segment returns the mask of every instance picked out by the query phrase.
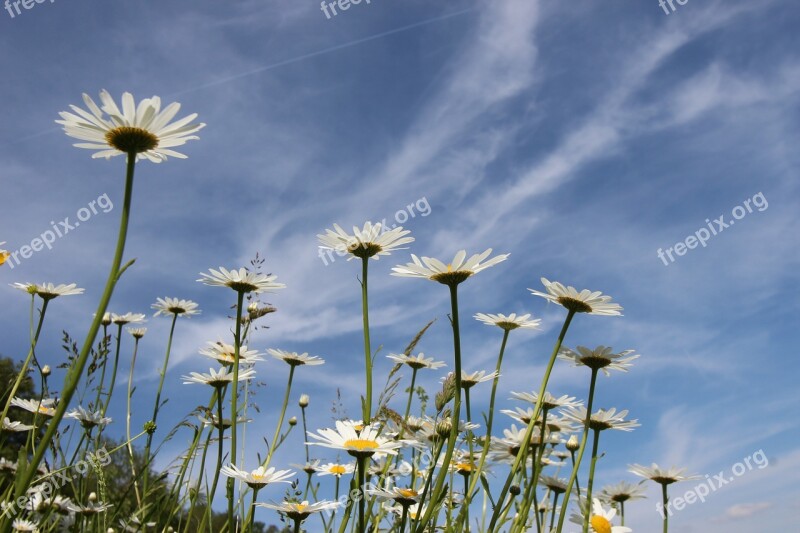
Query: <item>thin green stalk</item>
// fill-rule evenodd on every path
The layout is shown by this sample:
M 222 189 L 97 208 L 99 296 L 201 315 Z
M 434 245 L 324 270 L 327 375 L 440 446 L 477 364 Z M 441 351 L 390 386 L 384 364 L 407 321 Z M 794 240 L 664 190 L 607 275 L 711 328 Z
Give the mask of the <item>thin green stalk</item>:
M 667 485 L 666 483 L 662 483 L 662 494 L 663 508 L 662 506 L 663 512 L 663 533 L 668 533 L 668 517 L 669 515 L 667 511 L 667 505 L 669 500 L 668 496 Z
M 620 508 L 621 526 L 623 526 L 624 528 L 625 522 L 625 518 L 624 501 L 619 501 Z
M 587 484 L 587 491 L 586 502 L 592 502 L 592 493 L 595 470 L 598 457 L 597 454 L 599 445 L 600 429 L 593 429 L 593 444 L 589 476 Z M 584 518 L 583 533 L 588 533 L 589 523 L 589 513 Z
M 172 323 L 171 324 L 163 367 L 160 374 L 160 379 L 151 420 L 152 426 L 146 441 L 144 459 L 145 457 L 145 469 L 143 475 L 143 495 L 146 499 L 149 479 L 150 464 L 152 460 L 150 453 L 153 437 L 157 427 L 157 419 L 161 404 L 160 400 L 170 357 L 174 332 L 178 316 L 178 313 L 173 313 Z
M 252 504 L 249 510 L 249 517 L 247 521 L 247 529 L 242 533 L 252 532 L 254 524 L 254 515 L 255 505 L 257 501 L 257 496 L 260 488 L 256 486 L 253 489 L 253 493 Z
M 522 443 L 522 447 L 513 463 L 505 484 L 497 500 L 498 504 L 493 512 L 488 531 L 495 532 L 495 528 L 502 508 L 502 503 L 505 499 L 514 477 L 526 455 L 527 448 L 537 420 L 542 407 L 544 396 L 555 361 L 575 312 L 574 310 L 569 310 L 550 358 L 541 383 L 535 408 Z
M 288 405 L 295 367 L 295 365 L 290 365 L 290 371 L 282 408 L 272 442 L 270 446 L 268 454 L 262 466 L 268 467 L 275 451 L 278 446 L 278 441 L 285 415 Z M 304 419 L 304 425 L 305 423 L 305 417 Z
M 454 353 L 454 371 L 456 384 L 456 389 L 453 412 L 451 416 L 451 429 L 444 458 L 442 467 L 431 495 L 430 502 L 422 519 L 418 521 L 416 532 L 422 533 L 425 526 L 431 518 L 435 507 L 434 503 L 439 501 L 457 440 L 460 420 L 462 387 L 461 379 L 462 375 L 460 333 L 458 309 L 457 284 L 449 285 L 451 297 L 451 319 L 453 331 Z
M 366 495 L 364 491 L 364 487 L 366 476 L 366 464 L 367 456 L 357 456 L 358 482 L 358 489 L 360 493 L 358 516 L 358 524 L 357 529 L 358 533 L 365 533 L 366 529 L 365 517 L 364 515 L 366 499 Z
M 363 412 L 364 423 L 369 425 L 371 417 L 372 397 L 372 357 L 370 340 L 369 319 L 368 294 L 368 257 L 362 257 L 362 278 L 361 282 L 362 290 L 362 307 L 363 325 L 366 379 L 366 397 Z
M 588 438 L 588 434 L 590 427 L 591 417 L 598 369 L 593 368 L 591 376 L 589 395 L 587 403 L 587 414 L 582 435 L 580 447 L 578 451 L 578 458 L 574 465 L 573 469 L 565 494 L 565 503 L 568 503 L 572 490 L 573 485 L 577 475 L 583 456 Z M 566 510 L 569 505 L 563 505 L 559 515 L 559 519 L 557 533 L 561 533 L 566 515 Z
M 106 401 L 102 409 L 102 416 L 105 416 L 106 413 L 111 400 L 115 385 L 120 353 L 122 331 L 123 325 L 118 323 L 117 342 L 114 363 L 112 369 L 111 378 L 107 395 Z
M 231 403 L 231 458 L 233 463 L 236 464 L 237 454 L 238 397 L 239 376 L 242 316 L 242 311 L 244 296 L 244 291 L 237 291 L 236 325 L 234 349 L 235 353 L 233 367 L 233 377 Z M 234 492 L 235 482 L 234 478 L 229 477 L 227 481 L 228 513 L 228 526 L 234 532 Z
M 208 495 L 208 501 L 207 505 L 210 507 L 215 496 L 220 474 L 220 468 L 222 467 L 223 455 L 224 428 L 223 417 L 223 395 L 219 392 L 217 396 L 218 438 L 218 447 L 217 464 L 214 470 L 215 474 L 212 483 L 211 490 Z
M 128 153 L 127 160 L 125 190 L 117 244 L 108 279 L 88 332 L 78 356 L 75 362 L 66 375 L 60 401 L 43 437 L 36 449 L 26 470 L 18 479 L 15 491 L 15 499 L 21 497 L 30 485 L 31 481 L 49 446 L 53 439 L 61 421 L 65 415 L 71 400 L 78 386 L 101 323 L 102 318 L 106 310 L 121 272 L 121 267 L 127 234 L 132 195 L 136 154 Z M 4 519 L 2 533 L 10 533 L 13 516 Z
M 138 352 L 139 339 L 137 336 L 135 343 L 132 357 L 127 389 L 127 402 L 126 429 L 127 447 L 131 469 L 132 476 L 134 479 L 134 487 L 138 508 L 141 508 L 142 504 L 141 493 L 140 495 L 138 480 L 136 473 L 135 460 L 131 438 L 131 418 L 132 382 L 135 364 Z

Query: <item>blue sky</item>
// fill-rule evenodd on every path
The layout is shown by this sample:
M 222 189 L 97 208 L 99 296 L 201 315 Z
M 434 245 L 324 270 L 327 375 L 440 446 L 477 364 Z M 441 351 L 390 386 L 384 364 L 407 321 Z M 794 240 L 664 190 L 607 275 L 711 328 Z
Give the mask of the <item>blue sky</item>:
M 110 310 L 147 312 L 157 296 L 197 300 L 204 314 L 179 323 L 168 381 L 167 417 L 172 423 L 207 398 L 199 386 L 180 385 L 180 375 L 210 366 L 196 351 L 207 341 L 227 338 L 233 293 L 194 282 L 208 267 L 244 267 L 257 251 L 287 289 L 266 298 L 279 309 L 251 345 L 309 352 L 326 358 L 326 367 L 300 368 L 292 395 L 311 394 L 310 426 L 331 425 L 330 406 L 340 388 L 347 411 L 355 416 L 363 383 L 358 265 L 339 258 L 328 266 L 317 256 L 316 235 L 336 222 L 346 227 L 387 218 L 424 198 L 431 210 L 404 223 L 416 239 L 409 249 L 371 264 L 373 344 L 383 346 L 376 371 L 379 382 L 391 366 L 383 355 L 400 351 L 426 321 L 438 319 L 419 349 L 442 360 L 452 361 L 447 289 L 426 282 L 388 276 L 392 266 L 407 261 L 409 252 L 448 259 L 458 250 L 511 252 L 509 260 L 470 279 L 460 290 L 466 369 L 489 370 L 499 347 L 500 333 L 469 319 L 476 312 L 529 312 L 544 320 L 542 332 L 513 332 L 498 396 L 535 388 L 565 313 L 526 291 L 541 288 L 540 277 L 610 294 L 626 308 L 624 318 L 579 316 L 565 344 L 633 348 L 642 355 L 630 373 L 600 379 L 597 406 L 626 408 L 643 426 L 630 434 L 604 434 L 600 484 L 634 479 L 626 464 L 656 462 L 714 475 L 762 449 L 770 466 L 749 472 L 671 518 L 674 530 L 683 532 L 784 531 L 796 524 L 800 462 L 797 378 L 798 246 L 798 116 L 800 10 L 792 1 L 691 1 L 667 15 L 656 1 L 595 2 L 371 0 L 328 19 L 315 1 L 68 2 L 57 0 L 11 16 L 0 10 L 3 125 L 0 143 L 0 238 L 12 252 L 105 193 L 115 205 L 17 266 L 0 269 L 2 354 L 23 359 L 27 341 L 27 298 L 7 285 L 13 282 L 79 283 L 86 295 L 57 300 L 49 312 L 40 351 L 54 365 L 61 361 L 60 330 L 82 337 L 102 288 L 116 235 L 124 173 L 123 159 L 92 160 L 88 151 L 74 148 L 53 121 L 85 91 L 95 97 L 100 89 L 179 102 L 209 125 L 183 150 L 190 159 L 138 164 L 127 256 L 138 259 L 116 291 Z M 270 437 L 287 369 L 276 361 L 261 363 L 260 413 L 248 431 L 252 462 L 262 436 Z M 148 320 L 137 378 L 137 396 L 147 405 L 153 396 L 169 323 L 160 316 Z M 666 265 L 658 255 L 721 217 L 736 223 Z M 586 398 L 589 373 L 560 362 L 549 390 Z M 641 532 L 659 528 L 656 487 L 650 487 L 650 499 L 628 507 L 628 525 Z M 295 451 L 281 450 L 279 464 L 300 461 Z M 122 396 L 112 406 L 112 416 L 124 420 Z M 166 457 L 184 446 L 180 437 L 166 446 Z M 475 388 L 475 402 L 485 402 L 489 386 Z M 420 377 L 433 392 L 440 374 Z M 149 405 L 133 415 L 144 423 Z M 264 498 L 281 498 L 277 487 Z M 675 486 L 674 496 L 693 487 Z

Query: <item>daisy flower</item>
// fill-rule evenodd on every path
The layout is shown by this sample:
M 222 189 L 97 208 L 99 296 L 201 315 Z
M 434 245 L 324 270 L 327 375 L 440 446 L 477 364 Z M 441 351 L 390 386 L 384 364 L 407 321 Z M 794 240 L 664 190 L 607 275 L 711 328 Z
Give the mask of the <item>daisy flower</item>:
M 271 483 L 290 483 L 289 478 L 293 477 L 295 473 L 289 470 L 277 470 L 273 467 L 267 468 L 261 466 L 250 472 L 238 469 L 236 466 L 231 464 L 230 466 L 224 466 L 220 468 L 220 472 L 225 475 L 239 480 L 245 483 L 252 489 L 260 489 Z
M 376 497 L 381 500 L 392 500 L 402 506 L 407 506 L 415 504 L 419 502 L 421 498 L 421 494 L 412 488 L 407 488 L 393 487 L 385 490 L 377 488 L 373 489 L 368 489 L 366 492 L 371 495 Z
M 626 431 L 632 431 L 634 427 L 639 427 L 638 420 L 633 420 L 625 421 L 624 419 L 628 412 L 627 410 L 622 410 L 617 413 L 615 407 L 608 410 L 601 409 L 596 412 L 592 413 L 589 424 L 590 429 L 601 431 L 611 429 Z M 563 414 L 565 419 L 582 424 L 586 421 L 587 411 L 585 407 L 581 406 L 577 408 L 569 408 L 565 410 Z
M 313 366 L 325 364 L 325 362 L 322 358 L 315 356 L 309 356 L 308 353 L 299 354 L 295 352 L 289 352 L 277 349 L 268 349 L 267 351 L 276 359 L 282 360 L 291 366 L 300 366 L 304 365 Z
M 386 357 L 394 361 L 398 364 L 404 364 L 416 370 L 424 368 L 431 369 L 437 369 L 446 366 L 446 363 L 439 361 L 434 361 L 434 358 L 426 358 L 422 352 L 416 355 L 396 354 L 391 354 Z
M 322 460 L 317 459 L 313 459 L 303 464 L 291 464 L 289 465 L 304 471 L 307 474 L 312 474 L 316 473 L 319 466 Z
M 647 467 L 637 464 L 629 465 L 629 472 L 651 480 L 663 485 L 668 485 L 674 483 L 688 480 L 699 479 L 700 475 L 685 475 L 686 468 L 671 467 L 664 469 L 653 463 L 651 467 Z
M 154 316 L 165 315 L 178 315 L 190 317 L 202 313 L 198 308 L 198 304 L 190 300 L 180 299 L 167 297 L 165 298 L 157 298 L 157 302 L 150 307 L 156 310 Z
M 260 293 L 285 288 L 285 285 L 274 281 L 278 276 L 259 273 L 251 272 L 244 268 L 229 271 L 223 267 L 219 267 L 219 270 L 209 269 L 210 274 L 206 273 L 200 273 L 201 277 L 197 281 L 210 286 L 219 286 L 231 288 L 235 291 L 245 293 Z
M 312 514 L 327 510 L 333 510 L 339 507 L 341 503 L 322 500 L 311 504 L 307 501 L 299 502 L 294 502 L 284 501 L 279 504 L 269 503 L 257 503 L 254 505 L 264 508 L 275 510 L 286 515 L 289 518 L 295 521 L 300 522 L 304 520 Z
M 138 161 L 145 158 L 155 163 L 160 163 L 170 157 L 185 159 L 185 155 L 170 149 L 183 145 L 188 141 L 198 139 L 194 134 L 206 125 L 202 123 L 191 123 L 198 115 L 192 114 L 177 121 L 170 123 L 180 109 L 180 103 L 172 103 L 161 110 L 161 99 L 155 96 L 141 100 L 137 106 L 132 93 L 125 92 L 122 97 L 122 111 L 105 89 L 100 94 L 100 107 L 84 92 L 83 99 L 88 111 L 73 105 L 69 106 L 74 113 L 60 112 L 61 120 L 57 120 L 68 136 L 87 142 L 75 143 L 75 147 L 95 150 L 92 158 L 108 158 L 123 154 L 135 154 Z
M 404 266 L 400 265 L 393 268 L 392 276 L 409 277 L 427 279 L 451 286 L 456 286 L 471 276 L 479 272 L 506 260 L 509 254 L 498 255 L 487 261 L 483 262 L 492 252 L 491 248 L 480 254 L 476 254 L 467 259 L 465 250 L 458 251 L 451 263 L 446 265 L 438 259 L 426 257 L 418 258 L 415 254 L 411 255 L 413 262 Z
M 358 257 L 363 259 L 372 258 L 378 260 L 380 256 L 390 255 L 391 252 L 401 249 L 402 245 L 413 242 L 415 238 L 406 236 L 411 232 L 400 227 L 389 229 L 384 227 L 379 223 L 366 222 L 361 230 L 354 226 L 352 236 L 343 230 L 338 224 L 334 224 L 334 230 L 327 229 L 325 234 L 317 235 L 320 249 L 349 254 L 348 260 Z
M 562 494 L 566 492 L 568 484 L 568 479 L 555 477 L 556 476 L 540 476 L 539 481 L 540 484 L 548 488 L 548 489 L 556 494 Z
M 499 314 L 490 314 L 478 313 L 474 315 L 475 319 L 482 322 L 487 325 L 499 327 L 505 331 L 509 331 L 520 328 L 529 329 L 539 329 L 541 323 L 540 319 L 529 320 L 532 314 L 526 314 L 518 316 L 514 313 L 509 315 Z
M 558 282 L 551 282 L 545 278 L 540 278 L 547 292 L 543 293 L 532 289 L 527 289 L 533 294 L 544 298 L 549 301 L 560 304 L 571 312 L 610 316 L 621 316 L 622 307 L 618 304 L 612 302 L 612 297 L 605 295 L 598 291 L 593 292 L 586 289 L 579 292 L 572 286 L 565 286 Z
M 469 389 L 478 384 L 481 383 L 493 380 L 495 377 L 499 377 L 497 371 L 492 372 L 487 374 L 486 371 L 479 371 L 470 373 L 462 371 L 461 376 L 461 384 L 463 389 Z
M 0 265 L 3 265 L 7 260 L 10 256 L 10 254 L 7 250 L 0 248 Z M 0 247 L 1 247 L 7 243 L 4 241 L 0 243 Z
M 38 532 L 38 526 L 34 523 L 28 520 L 22 519 L 15 519 L 12 524 L 13 531 L 18 532 Z
M 40 401 L 36 400 L 31 400 L 14 397 L 9 405 L 18 407 L 30 412 L 40 414 L 51 418 L 55 413 L 55 399 L 44 399 Z
M 352 464 L 328 463 L 324 465 L 316 466 L 314 470 L 321 476 L 332 475 L 339 478 L 344 475 L 353 473 L 356 467 Z
M 603 487 L 600 497 L 605 500 L 612 503 L 623 503 L 632 500 L 642 499 L 646 498 L 645 494 L 645 490 L 643 486 L 644 480 L 639 483 L 634 484 L 623 481 L 617 484 Z
M 212 414 L 209 418 L 198 416 L 198 420 L 202 423 L 204 427 L 212 426 L 217 429 L 220 429 L 220 424 L 217 416 Z M 231 419 L 227 418 L 223 418 L 221 424 L 223 430 L 230 428 L 232 424 Z M 244 416 L 238 416 L 236 422 L 240 424 L 252 422 L 252 419 L 248 418 Z
M 68 506 L 68 510 L 77 514 L 85 516 L 90 516 L 105 512 L 114 505 L 95 501 L 91 501 L 92 496 L 90 495 L 90 502 L 86 505 L 77 504 L 73 503 Z
M 209 341 L 206 348 L 200 349 L 199 353 L 216 360 L 224 364 L 233 364 L 235 361 L 235 346 L 220 341 L 214 342 Z M 257 350 L 250 350 L 245 346 L 241 346 L 239 350 L 239 359 L 241 363 L 249 364 L 253 364 L 258 361 L 264 361 Z
M 47 301 L 60 296 L 77 295 L 83 294 L 84 289 L 78 288 L 76 284 L 63 284 L 55 285 L 51 283 L 36 284 L 30 283 L 12 283 L 12 287 L 26 292 L 33 295 L 37 295 Z
M 127 331 L 136 339 L 141 339 L 146 334 L 147 330 L 147 328 L 127 328 Z
M 6 431 L 17 432 L 29 431 L 34 428 L 34 426 L 25 424 L 21 422 L 17 421 L 11 421 L 7 416 L 3 420 L 2 429 Z
M 195 372 L 191 372 L 189 376 L 183 376 L 184 384 L 198 383 L 210 385 L 217 388 L 223 387 L 233 382 L 233 372 L 226 367 L 222 367 L 217 371 L 210 367 L 210 374 L 204 374 Z M 239 382 L 249 380 L 255 377 L 255 371 L 251 369 L 239 370 L 238 379 Z
M 121 315 L 119 315 L 112 313 L 111 317 L 111 321 L 115 324 L 120 325 L 124 325 L 130 323 L 141 323 L 145 321 L 146 315 L 137 313 L 129 313 L 131 312 Z
M 592 510 L 589 517 L 589 524 L 593 533 L 629 533 L 632 531 L 630 528 L 622 526 L 613 526 L 612 521 L 616 515 L 616 510 L 612 508 L 605 510 L 598 498 L 593 498 L 593 503 Z M 570 518 L 573 523 L 584 524 L 584 517 L 574 513 Z
M 403 444 L 378 435 L 380 429 L 371 425 L 365 425 L 357 431 L 355 425 L 336 420 L 336 429 L 319 429 L 318 434 L 308 433 L 309 437 L 319 442 L 306 442 L 306 444 L 320 446 L 347 451 L 351 455 L 358 458 L 365 457 L 370 457 L 374 455 L 380 456 L 388 454 L 396 455 L 398 450 Z
M 559 351 L 559 358 L 573 362 L 575 366 L 586 366 L 594 370 L 602 369 L 606 376 L 610 376 L 610 370 L 615 370 L 626 372 L 628 368 L 632 366 L 631 362 L 641 356 L 637 354 L 630 356 L 635 350 L 625 350 L 619 353 L 612 353 L 612 348 L 600 345 L 593 350 L 582 346 L 578 346 L 575 351 L 563 346 Z
M 78 420 L 85 429 L 91 429 L 97 426 L 103 427 L 112 422 L 112 419 L 103 416 L 102 412 L 92 412 L 85 410 L 81 405 L 66 414 L 64 417 Z
M 560 397 L 556 397 L 549 392 L 545 392 L 542 402 L 542 408 L 544 409 L 551 410 L 562 407 L 577 407 L 583 404 L 583 402 L 578 400 L 574 397 L 569 397 L 567 394 Z M 535 405 L 540 395 L 536 392 L 529 393 L 525 392 L 512 392 L 510 399 L 521 400 Z

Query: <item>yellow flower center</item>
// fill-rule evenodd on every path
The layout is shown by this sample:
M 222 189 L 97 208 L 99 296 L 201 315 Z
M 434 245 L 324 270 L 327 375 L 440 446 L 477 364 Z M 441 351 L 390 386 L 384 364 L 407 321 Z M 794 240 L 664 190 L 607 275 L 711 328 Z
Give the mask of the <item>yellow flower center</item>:
M 252 473 L 251 477 L 252 477 L 254 481 L 259 482 L 264 480 L 265 479 L 265 475 L 260 473 Z
M 112 129 L 106 133 L 105 138 L 108 144 L 114 148 L 126 153 L 139 153 L 146 152 L 155 148 L 159 145 L 159 140 L 157 136 L 145 129 L 137 127 L 120 126 Z
M 303 513 L 308 506 L 306 504 L 296 503 L 298 504 L 294 504 L 295 510 L 299 513 Z
M 612 528 L 611 524 L 605 517 L 598 515 L 593 515 L 590 520 L 590 523 L 593 529 L 597 533 L 612 533 Z
M 344 442 L 344 447 L 350 449 L 354 449 L 358 451 L 369 451 L 377 449 L 379 445 L 376 441 L 360 439 L 352 439 Z
M 397 489 L 397 493 L 406 498 L 415 498 L 418 496 L 418 492 L 414 490 L 410 489 Z
M 473 465 L 469 463 L 463 462 L 456 464 L 456 466 L 458 471 L 462 473 L 468 473 L 472 471 Z
M 43 414 L 50 414 L 52 411 L 52 409 L 45 406 L 40 405 L 37 409 L 38 413 Z
M 346 468 L 342 465 L 334 465 L 329 468 L 329 473 L 336 475 L 342 475 L 346 473 Z
M 4 264 L 10 255 L 7 251 L 0 251 L 0 265 Z

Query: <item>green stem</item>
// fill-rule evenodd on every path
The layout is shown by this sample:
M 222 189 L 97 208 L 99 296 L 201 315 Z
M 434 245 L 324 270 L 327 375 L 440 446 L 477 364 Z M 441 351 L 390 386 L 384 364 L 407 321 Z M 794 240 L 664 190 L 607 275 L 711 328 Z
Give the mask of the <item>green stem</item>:
M 586 501 L 590 503 L 592 502 L 592 494 L 594 477 L 597 460 L 598 459 L 597 454 L 599 445 L 600 429 L 593 429 L 593 445 L 589 476 L 587 484 L 587 494 Z M 583 532 L 588 533 L 589 523 L 589 512 L 584 518 Z
M 663 533 L 668 533 L 668 518 L 667 505 L 669 500 L 668 496 L 667 487 L 667 483 L 662 484 L 663 518 Z
M 578 472 L 585 450 L 588 438 L 588 434 L 590 426 L 596 381 L 598 370 L 593 368 L 591 378 L 589 394 L 587 405 L 587 412 L 582 435 L 580 447 L 578 451 L 578 457 L 574 464 L 573 469 L 565 494 L 565 504 L 569 501 L 573 485 L 577 476 Z M 559 519 L 557 533 L 561 533 L 566 515 L 567 505 L 563 505 L 559 515 Z M 587 504 L 591 505 L 591 502 L 587 500 Z
M 439 501 L 448 472 L 457 439 L 460 420 L 462 387 L 461 380 L 462 375 L 460 333 L 458 309 L 457 284 L 449 285 L 451 298 L 451 306 L 454 349 L 454 368 L 456 391 L 453 412 L 451 416 L 451 429 L 443 462 L 430 498 L 430 502 L 422 519 L 417 522 L 416 533 L 422 533 L 426 525 L 431 519 L 435 507 L 434 503 Z
M 117 244 L 108 279 L 90 327 L 77 359 L 66 375 L 60 401 L 43 437 L 39 443 L 25 472 L 19 479 L 15 491 L 15 499 L 23 496 L 35 474 L 38 467 L 55 435 L 61 421 L 65 415 L 71 400 L 78 386 L 101 323 L 102 318 L 106 310 L 116 284 L 121 273 L 120 269 L 126 241 L 132 195 L 136 154 L 131 152 L 127 157 L 126 177 L 124 198 Z M 3 533 L 10 533 L 12 519 L 8 518 L 4 520 Z
M 363 408 L 364 420 L 364 424 L 370 424 L 372 401 L 372 359 L 370 339 L 368 297 L 368 256 L 362 259 L 362 278 L 361 282 L 362 288 L 362 307 L 363 325 L 366 379 L 366 399 Z
M 239 376 L 241 336 L 242 316 L 242 310 L 244 298 L 244 291 L 237 291 L 237 299 L 236 322 L 234 351 L 235 351 L 233 367 L 233 377 L 231 403 L 231 456 L 232 464 L 236 464 L 237 460 L 237 436 L 238 414 L 238 380 Z M 227 481 L 228 513 L 228 527 L 233 531 L 235 530 L 234 523 L 234 492 L 235 482 L 234 478 L 229 477 Z
M 135 343 L 132 357 L 127 389 L 127 402 L 126 429 L 127 447 L 131 469 L 131 473 L 134 480 L 134 487 L 138 508 L 141 508 L 142 504 L 141 496 L 136 472 L 135 459 L 131 437 L 131 418 L 132 382 L 136 360 L 138 352 L 139 338 L 135 338 Z
M 623 526 L 624 528 L 625 522 L 625 518 L 624 501 L 619 501 L 620 508 L 621 526 Z
M 570 309 L 553 350 L 541 383 L 537 400 L 532 417 L 523 440 L 521 449 L 512 465 L 505 484 L 497 500 L 498 504 L 493 512 L 488 531 L 494 532 L 502 507 L 502 502 L 504 502 L 514 477 L 526 455 L 532 433 L 542 407 L 544 396 L 555 361 L 575 312 Z
M 102 416 L 105 416 L 114 390 L 119 360 L 123 325 L 119 323 L 118 328 L 117 341 L 115 357 L 108 391 L 106 401 L 102 409 Z
M 357 529 L 358 533 L 365 533 L 366 527 L 365 519 L 364 515 L 366 499 L 366 495 L 364 491 L 364 487 L 366 475 L 366 466 L 367 458 L 362 456 L 357 457 L 358 481 L 358 490 L 360 494 L 358 516 L 358 522 Z
M 207 505 L 211 507 L 215 495 L 220 473 L 220 468 L 222 467 L 223 455 L 224 430 L 223 407 L 223 396 L 220 390 L 217 395 L 218 443 L 217 465 L 213 472 L 215 472 L 210 492 L 209 492 Z M 200 489 L 199 484 L 198 486 L 198 492 Z M 199 478 L 198 483 L 201 481 Z
M 257 496 L 259 491 L 259 487 L 253 487 L 253 496 L 252 503 L 251 507 L 249 511 L 249 518 L 247 522 L 248 526 L 244 533 L 251 532 L 253 531 L 254 521 L 254 515 L 255 505 L 257 501 Z
M 265 468 L 268 467 L 275 451 L 278 446 L 278 441 L 283 422 L 288 405 L 293 379 L 293 375 L 295 370 L 295 366 L 291 364 L 287 386 L 279 419 L 272 442 L 269 449 L 268 455 L 263 465 Z

